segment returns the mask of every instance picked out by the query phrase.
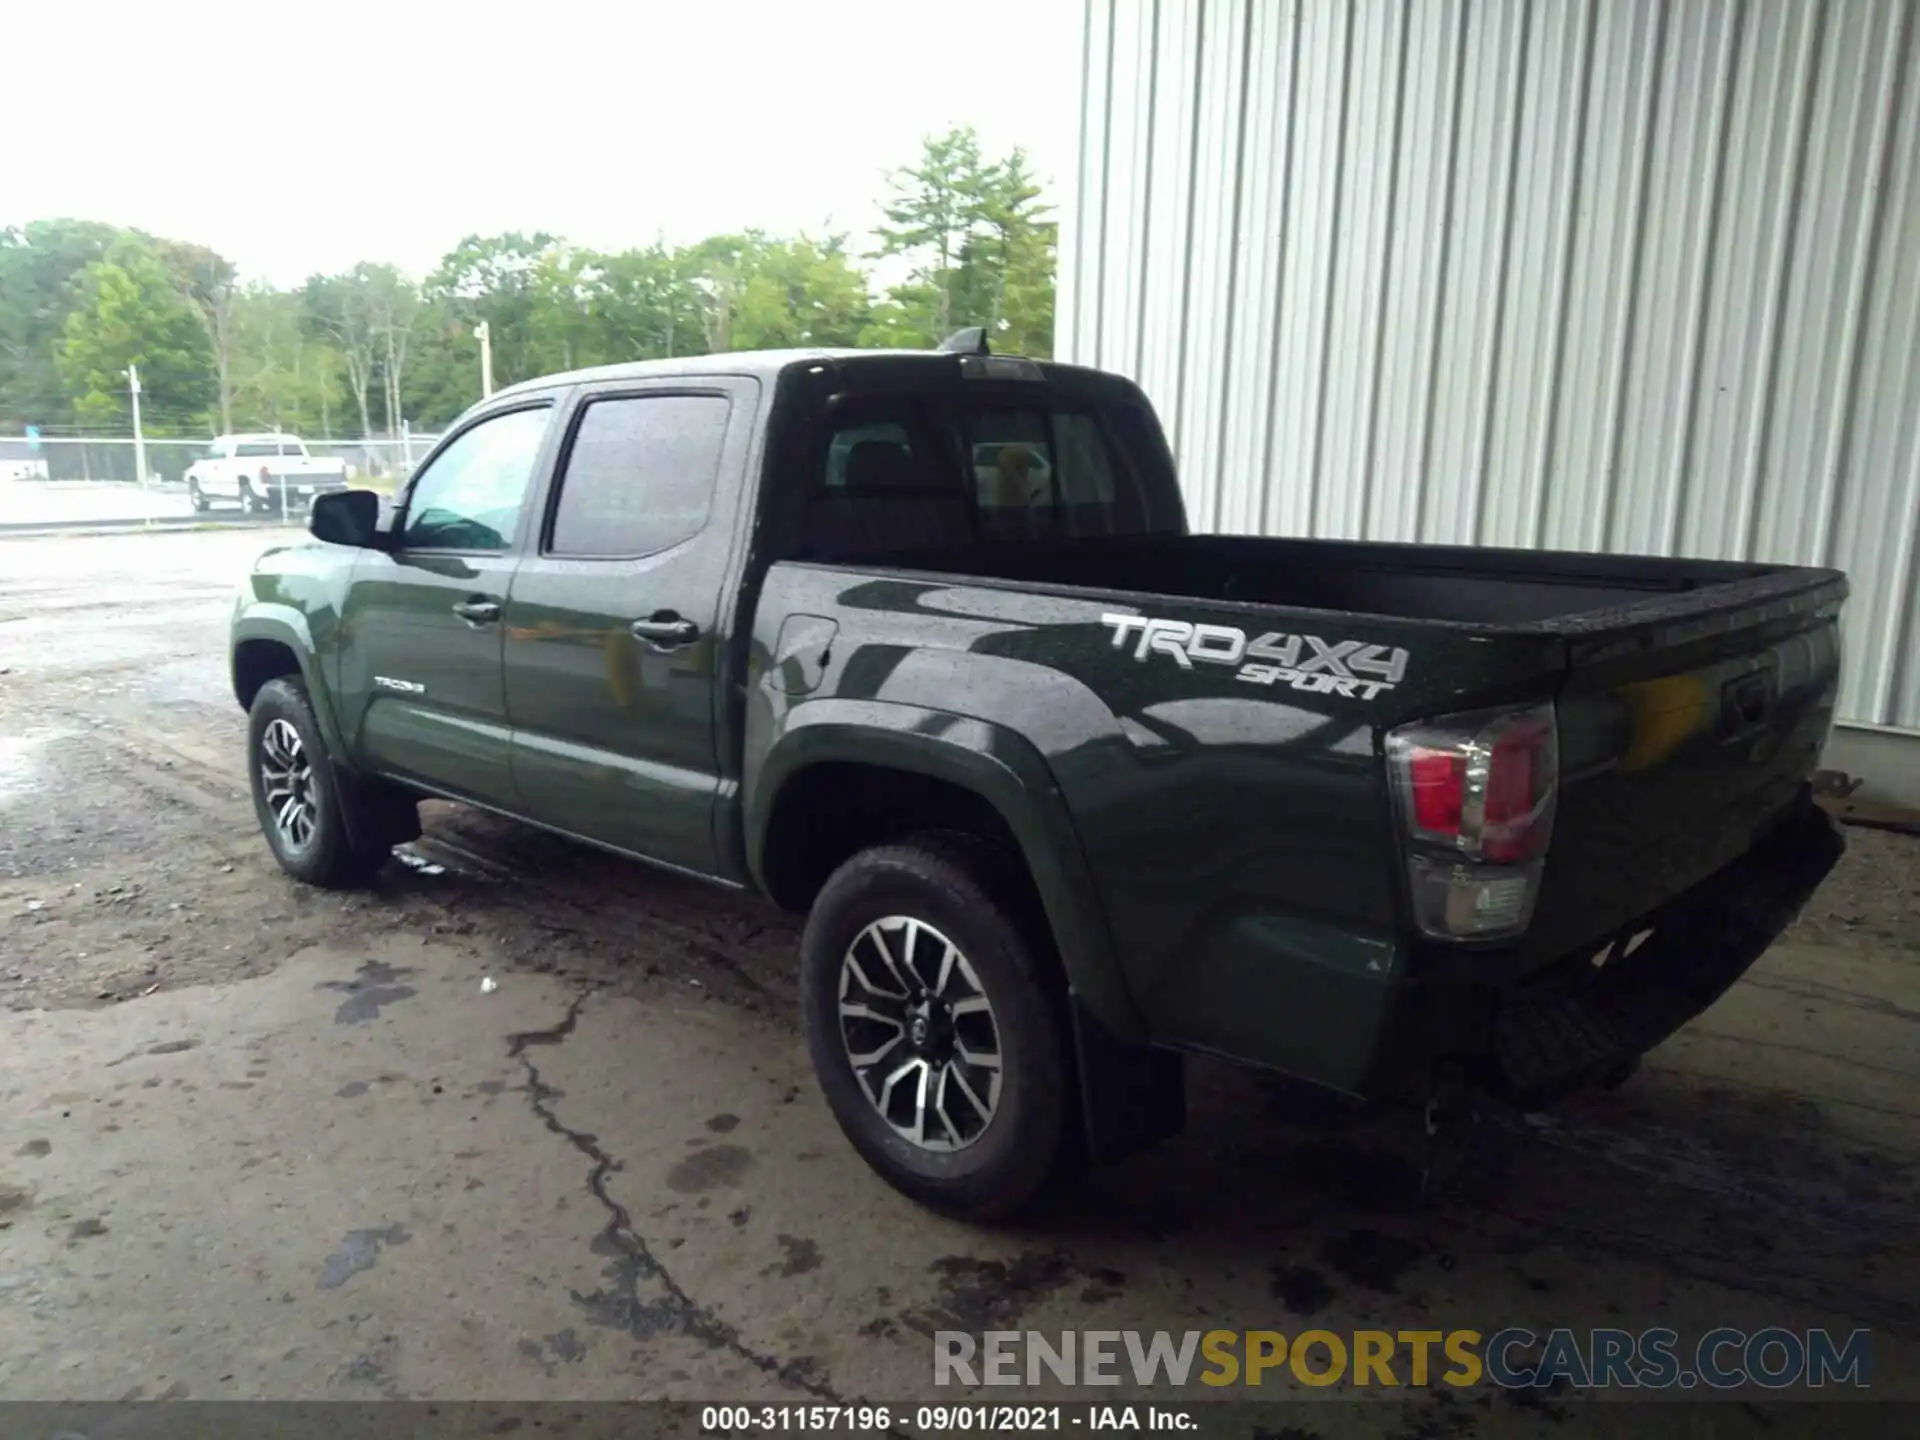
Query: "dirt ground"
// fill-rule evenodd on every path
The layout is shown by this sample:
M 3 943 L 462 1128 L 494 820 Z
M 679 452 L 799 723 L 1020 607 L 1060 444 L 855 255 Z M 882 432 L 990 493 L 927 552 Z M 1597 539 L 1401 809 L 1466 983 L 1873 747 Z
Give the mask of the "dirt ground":
M 326 895 L 283 878 L 258 837 L 240 763 L 244 722 L 226 686 L 223 637 L 236 577 L 267 536 L 233 531 L 0 542 L 0 1398 L 544 1398 L 927 1397 L 934 1329 L 1476 1328 L 1626 1325 L 1871 1328 L 1875 1393 L 1919 1397 L 1920 1196 L 1920 842 L 1864 829 L 1808 914 L 1723 1002 L 1661 1049 L 1626 1087 L 1543 1118 L 1491 1120 L 1464 1146 L 1450 1193 L 1419 1206 L 1403 1163 L 1417 1147 L 1399 1120 L 1306 1117 L 1286 1092 L 1254 1077 L 1197 1065 L 1188 1134 L 1083 1186 L 1060 1214 L 1017 1231 L 976 1231 L 927 1216 L 879 1184 L 847 1149 L 815 1092 L 797 1025 L 791 918 L 455 806 L 427 806 L 426 833 L 368 894 Z M 1580 1396 L 1455 1392 L 1414 1393 L 1407 1421 L 1420 1434 L 1579 1433 L 1593 1408 Z M 1376 1407 L 1323 1403 L 1301 1434 L 1379 1434 Z

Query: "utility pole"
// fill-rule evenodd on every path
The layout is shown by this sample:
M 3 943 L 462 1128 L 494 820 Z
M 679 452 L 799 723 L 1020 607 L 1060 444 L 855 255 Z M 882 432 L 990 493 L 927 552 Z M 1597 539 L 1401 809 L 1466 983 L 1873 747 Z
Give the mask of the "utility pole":
M 131 399 L 133 434 L 135 450 L 137 481 L 144 491 L 148 483 L 148 474 L 141 417 L 141 388 L 136 365 L 130 365 L 127 370 Z
M 484 321 L 476 325 L 473 332 L 480 344 L 482 389 L 482 399 L 490 398 L 493 392 L 493 377 L 489 323 Z

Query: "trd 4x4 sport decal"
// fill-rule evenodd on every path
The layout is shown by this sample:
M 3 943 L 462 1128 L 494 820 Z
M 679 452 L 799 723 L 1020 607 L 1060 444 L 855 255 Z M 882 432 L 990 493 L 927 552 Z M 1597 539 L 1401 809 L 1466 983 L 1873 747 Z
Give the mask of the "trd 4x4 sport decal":
M 1195 663 L 1238 666 L 1237 680 L 1262 685 L 1282 684 L 1301 692 L 1334 694 L 1367 701 L 1403 680 L 1409 656 L 1405 649 L 1351 640 L 1328 642 L 1317 636 L 1269 632 L 1251 640 L 1240 628 L 1131 615 L 1104 614 L 1101 623 L 1113 629 L 1113 647 L 1119 649 L 1134 641 L 1134 659 L 1144 661 L 1154 652 L 1172 657 L 1181 667 L 1191 669 Z

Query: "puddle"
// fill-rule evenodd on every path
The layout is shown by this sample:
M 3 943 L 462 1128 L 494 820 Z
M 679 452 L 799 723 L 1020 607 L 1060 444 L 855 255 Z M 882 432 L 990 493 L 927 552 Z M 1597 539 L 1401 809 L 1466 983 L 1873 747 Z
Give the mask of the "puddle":
M 35 783 L 46 768 L 37 759 L 37 752 L 66 731 L 25 736 L 0 736 L 0 808 L 44 786 Z
M 416 972 L 410 967 L 397 967 L 373 960 L 359 966 L 354 981 L 322 981 L 316 988 L 345 992 L 349 997 L 338 1006 L 334 1018 L 336 1024 L 361 1024 L 379 1018 L 384 1007 L 417 996 L 416 988 L 399 982 Z

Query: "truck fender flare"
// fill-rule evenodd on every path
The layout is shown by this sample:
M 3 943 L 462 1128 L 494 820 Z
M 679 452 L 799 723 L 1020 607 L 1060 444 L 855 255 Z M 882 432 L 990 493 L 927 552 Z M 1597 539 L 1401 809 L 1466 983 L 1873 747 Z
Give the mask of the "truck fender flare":
M 331 692 L 319 673 L 320 664 L 307 618 L 294 607 L 271 603 L 256 603 L 232 626 L 229 664 L 236 701 L 240 700 L 240 680 L 236 664 L 241 644 L 257 640 L 278 643 L 293 652 L 316 719 L 328 748 L 329 758 L 336 769 L 352 768 L 332 704 Z
M 800 705 L 786 715 L 781 732 L 748 775 L 746 815 L 747 865 L 757 884 L 765 888 L 765 844 L 777 800 L 787 782 L 812 765 L 841 762 L 899 770 L 950 783 L 972 792 L 994 808 L 1013 834 L 1035 883 L 1073 999 L 1121 1043 L 1144 1042 L 1146 1029 L 1118 967 L 1104 913 L 1075 829 L 1043 757 L 1027 739 L 1004 726 L 904 703 L 864 699 L 823 698 Z

